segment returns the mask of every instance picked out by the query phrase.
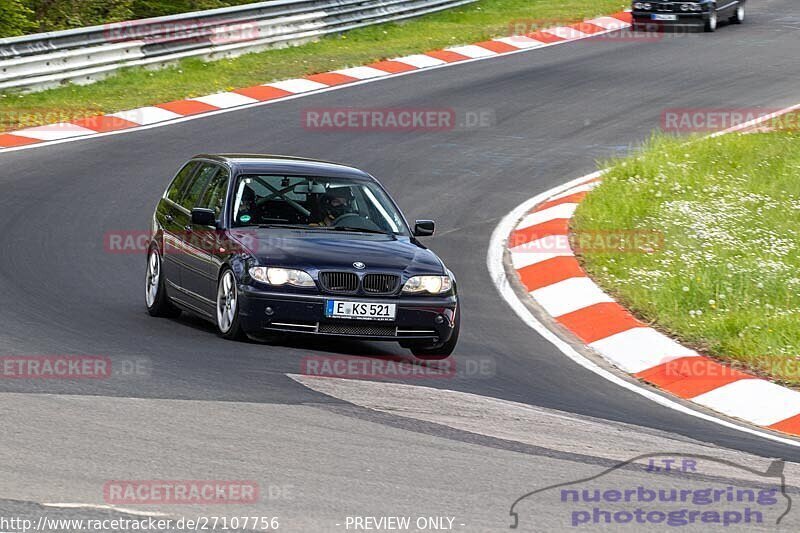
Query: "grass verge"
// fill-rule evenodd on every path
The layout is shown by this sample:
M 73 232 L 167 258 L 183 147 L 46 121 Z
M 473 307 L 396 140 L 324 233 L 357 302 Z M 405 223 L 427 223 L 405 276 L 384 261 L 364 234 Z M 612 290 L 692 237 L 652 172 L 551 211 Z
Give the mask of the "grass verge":
M 10 92 L 0 93 L 0 132 L 60 121 L 66 121 L 180 99 L 343 68 L 399 56 L 481 41 L 493 37 L 512 34 L 512 26 L 527 26 L 532 32 L 542 24 L 553 25 L 559 23 L 574 22 L 620 10 L 627 4 L 618 0 L 482 0 L 474 4 L 400 23 L 390 23 L 356 30 L 297 47 L 272 50 L 214 62 L 191 59 L 183 60 L 174 67 L 156 71 L 135 68 L 127 69 L 105 80 L 86 86 L 71 85 L 37 93 L 25 94 Z
M 800 387 L 800 235 L 797 228 L 800 215 L 800 135 L 790 131 L 701 139 L 689 144 L 681 139 L 654 137 L 638 157 L 613 162 L 601 186 L 591 193 L 579 207 L 572 225 L 579 232 L 634 230 L 660 233 L 664 239 L 660 249 L 646 253 L 594 252 L 581 255 L 589 275 L 636 314 L 702 352 L 786 384 Z

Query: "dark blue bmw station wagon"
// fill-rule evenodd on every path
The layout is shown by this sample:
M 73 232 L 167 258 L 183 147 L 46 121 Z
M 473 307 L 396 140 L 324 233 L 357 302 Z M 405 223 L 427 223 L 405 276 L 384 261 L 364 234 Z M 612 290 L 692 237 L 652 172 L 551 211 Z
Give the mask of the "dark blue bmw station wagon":
M 152 222 L 153 239 L 149 247 L 146 282 L 146 304 L 152 316 L 175 316 L 185 310 L 215 323 L 221 336 L 232 340 L 246 336 L 273 338 L 295 334 L 345 337 L 398 342 L 420 358 L 441 359 L 453 353 L 459 336 L 460 316 L 455 278 L 441 260 L 417 239 L 434 234 L 434 221 L 419 220 L 412 230 L 397 206 L 374 177 L 355 168 L 323 161 L 263 155 L 199 155 L 184 164 L 158 203 Z
M 720 22 L 728 21 L 733 24 L 742 24 L 746 16 L 746 0 L 656 0 L 640 1 L 632 1 L 632 18 L 634 30 L 655 30 L 668 27 L 685 27 L 699 29 L 703 29 L 707 32 L 713 32 L 717 30 Z

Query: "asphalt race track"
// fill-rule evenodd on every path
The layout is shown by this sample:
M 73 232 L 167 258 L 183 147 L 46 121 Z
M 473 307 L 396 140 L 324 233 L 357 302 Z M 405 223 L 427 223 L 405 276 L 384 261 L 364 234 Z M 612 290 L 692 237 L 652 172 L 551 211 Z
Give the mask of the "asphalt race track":
M 769 464 L 751 455 L 800 462 L 800 449 L 682 415 L 622 389 L 577 366 L 520 322 L 497 293 L 485 265 L 489 238 L 498 221 L 526 198 L 596 169 L 596 161 L 626 153 L 649 136 L 666 108 L 781 108 L 798 103 L 800 4 L 795 0 L 752 0 L 745 26 L 722 26 L 716 34 L 676 35 L 653 41 L 599 38 L 411 75 L 148 130 L 2 154 L 0 160 L 0 210 L 4 226 L 0 238 L 0 354 L 90 354 L 143 363 L 145 370 L 128 376 L 71 382 L 0 380 L 0 508 L 5 514 L 36 515 L 44 502 L 102 503 L 102 484 L 109 479 L 253 479 L 284 490 L 258 511 L 282 516 L 287 531 L 341 531 L 345 515 L 412 514 L 456 516 L 461 531 L 507 530 L 509 504 L 536 485 L 586 474 L 601 465 L 644 453 L 687 449 Z M 194 154 L 212 152 L 252 152 L 306 156 L 348 163 L 371 172 L 385 184 L 410 219 L 434 218 L 438 234 L 426 241 L 457 275 L 463 306 L 462 336 L 455 359 L 488 362 L 492 372 L 439 379 L 403 379 L 415 389 L 306 383 L 300 378 L 302 357 L 325 354 L 410 357 L 396 344 L 297 342 L 275 346 L 224 341 L 199 319 L 151 319 L 144 308 L 145 255 L 108 253 L 103 235 L 117 231 L 145 231 L 157 199 L 180 164 Z M 478 112 L 491 118 L 489 125 L 428 132 L 308 131 L 300 121 L 304 108 L 454 108 L 459 117 Z M 477 426 L 460 427 L 447 421 L 465 395 L 419 392 L 418 385 L 535 406 L 527 427 L 506 427 L 501 417 L 484 417 Z M 431 401 L 405 414 L 398 390 L 410 401 L 423 394 Z M 563 425 L 548 425 L 553 409 L 570 415 Z M 70 516 L 94 516 L 110 510 L 73 510 Z

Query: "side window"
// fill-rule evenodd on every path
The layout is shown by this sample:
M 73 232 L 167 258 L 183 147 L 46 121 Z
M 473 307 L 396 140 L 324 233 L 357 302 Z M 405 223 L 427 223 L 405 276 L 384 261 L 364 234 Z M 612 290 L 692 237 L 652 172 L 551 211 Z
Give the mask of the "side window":
M 205 191 L 202 198 L 196 207 L 208 208 L 214 210 L 218 219 L 223 209 L 229 182 L 230 177 L 228 169 L 220 169 L 220 171 L 213 177 Z
M 197 167 L 198 162 L 192 161 L 188 163 L 181 169 L 173 180 L 167 191 L 166 197 L 172 201 L 178 203 L 182 192 L 188 180 L 192 175 Z
M 216 165 L 212 164 L 203 164 L 188 187 L 179 204 L 183 207 L 189 210 L 197 206 L 201 196 L 211 180 L 220 168 Z

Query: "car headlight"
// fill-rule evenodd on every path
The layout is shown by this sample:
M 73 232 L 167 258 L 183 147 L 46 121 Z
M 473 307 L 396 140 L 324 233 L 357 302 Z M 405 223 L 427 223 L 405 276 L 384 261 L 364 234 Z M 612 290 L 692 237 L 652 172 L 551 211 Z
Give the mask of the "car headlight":
M 643 9 L 644 5 L 642 2 L 635 2 L 633 5 L 634 9 L 640 10 Z
M 403 293 L 411 293 L 413 294 L 425 292 L 432 294 L 441 294 L 450 291 L 452 287 L 452 279 L 448 276 L 429 276 L 414 276 L 407 280 L 402 290 Z
M 309 274 L 302 270 L 270 267 L 253 267 L 249 269 L 250 276 L 257 281 L 277 286 L 288 285 L 299 287 L 314 287 L 315 283 Z

